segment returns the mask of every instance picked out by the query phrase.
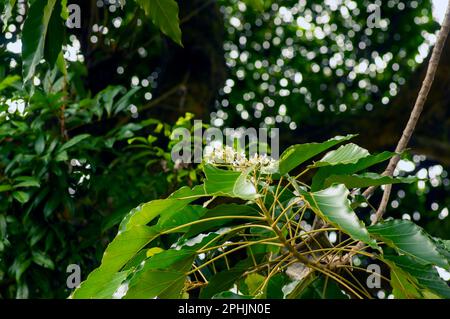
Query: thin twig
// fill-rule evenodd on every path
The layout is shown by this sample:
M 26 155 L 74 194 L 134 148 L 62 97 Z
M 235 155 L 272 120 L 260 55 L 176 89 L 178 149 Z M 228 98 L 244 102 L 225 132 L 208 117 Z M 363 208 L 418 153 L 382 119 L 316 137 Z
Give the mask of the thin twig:
M 450 29 L 450 0 L 447 6 L 446 14 L 430 59 L 427 71 L 412 112 L 405 128 L 395 150 L 397 154 L 393 157 L 391 159 L 384 173 L 387 176 L 393 176 L 394 171 L 400 159 L 400 154 L 405 151 L 409 142 L 420 117 L 435 77 L 436 71 L 438 67 L 440 58 Z M 386 185 L 380 205 L 372 222 L 373 225 L 380 220 L 383 215 L 388 204 L 392 185 Z
M 419 119 L 435 77 L 436 71 L 438 67 L 440 58 L 450 29 L 450 0 L 448 2 L 444 20 L 438 35 L 436 43 L 433 49 L 432 55 L 430 59 L 425 77 L 409 119 L 395 150 L 397 154 L 392 158 L 383 174 L 385 176 L 393 176 L 394 171 L 400 159 L 400 154 L 405 151 Z M 372 225 L 377 223 L 382 217 L 388 204 L 392 185 L 386 185 L 384 191 L 382 199 L 374 218 L 372 220 Z M 352 256 L 365 247 L 364 242 L 359 242 L 351 252 L 347 254 L 333 266 L 342 265 L 348 263 L 351 259 Z M 362 194 L 367 198 L 373 193 L 376 188 L 375 187 L 371 187 Z

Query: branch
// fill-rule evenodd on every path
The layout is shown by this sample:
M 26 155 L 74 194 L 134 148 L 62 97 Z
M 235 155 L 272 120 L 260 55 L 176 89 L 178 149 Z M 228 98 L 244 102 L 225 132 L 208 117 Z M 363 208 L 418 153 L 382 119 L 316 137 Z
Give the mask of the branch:
M 388 176 L 392 176 L 397 165 L 400 159 L 400 154 L 405 151 L 413 133 L 421 114 L 429 93 L 435 77 L 436 71 L 438 67 L 440 58 L 450 29 L 450 1 L 449 1 L 446 12 L 445 17 L 437 38 L 428 67 L 425 78 L 423 82 L 416 101 L 405 128 L 394 152 L 398 154 L 392 157 L 383 175 Z M 386 185 L 380 205 L 372 222 L 373 225 L 380 220 L 384 213 L 389 200 L 392 185 Z M 375 191 L 376 187 L 371 187 L 365 191 L 363 195 L 367 198 Z
M 439 62 L 450 28 L 450 0 L 449 0 L 446 11 L 445 17 L 437 38 L 428 67 L 425 78 L 423 82 L 416 101 L 405 128 L 395 150 L 397 155 L 392 158 L 383 174 L 387 176 L 392 176 L 395 169 L 400 159 L 399 153 L 400 154 L 405 151 L 409 141 L 413 133 L 419 119 L 433 82 Z M 377 223 L 382 218 L 389 200 L 392 185 L 386 185 L 380 205 L 376 213 L 375 218 L 372 219 L 372 225 Z M 336 267 L 339 265 L 346 264 L 350 261 L 352 256 L 365 247 L 364 242 L 359 242 L 352 251 L 347 254 L 339 261 L 331 266 Z M 371 187 L 362 194 L 367 198 L 373 193 L 376 188 L 375 187 Z
M 400 158 L 399 154 L 405 151 L 419 119 L 433 82 L 445 42 L 447 38 L 450 28 L 450 1 L 449 1 L 443 23 L 438 35 L 437 41 L 430 60 L 425 78 L 407 124 L 399 141 L 395 150 L 396 154 L 390 161 L 383 175 L 392 176 Z M 384 213 L 389 200 L 392 185 L 386 185 L 380 205 L 372 222 L 373 225 L 380 220 Z

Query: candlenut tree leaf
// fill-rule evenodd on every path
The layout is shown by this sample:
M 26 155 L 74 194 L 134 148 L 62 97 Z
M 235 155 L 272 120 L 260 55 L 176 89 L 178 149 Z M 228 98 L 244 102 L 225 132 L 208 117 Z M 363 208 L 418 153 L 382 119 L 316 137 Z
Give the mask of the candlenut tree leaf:
M 373 248 L 378 248 L 378 247 L 374 239 L 372 239 L 363 222 L 359 220 L 359 219 L 351 207 L 348 199 L 349 191 L 343 184 L 332 186 L 324 190 L 310 193 L 306 192 L 301 193 L 302 197 L 306 200 L 313 211 L 322 218 L 351 236 L 353 239 L 361 241 Z
M 56 5 L 57 0 L 36 0 L 31 5 L 24 23 L 22 35 L 22 57 L 23 65 L 22 70 L 24 83 L 30 80 L 34 76 L 36 68 L 44 56 L 45 45 L 48 32 L 49 23 L 54 9 Z
M 179 26 L 179 19 L 178 15 L 179 11 L 178 5 L 175 0 L 135 0 L 141 7 L 145 11 L 146 15 L 150 17 L 155 25 L 160 28 L 161 31 L 172 39 L 173 41 L 182 46 L 181 34 L 181 30 Z
M 312 143 L 292 145 L 283 152 L 280 158 L 279 167 L 281 175 L 288 173 L 295 168 L 301 164 L 317 155 L 338 144 L 346 141 L 354 137 L 356 135 L 349 135 L 345 136 L 338 136 L 321 143 Z
M 449 264 L 446 258 L 441 254 L 429 235 L 425 233 L 423 229 L 411 221 L 405 220 L 391 220 L 385 222 L 379 223 L 368 228 L 370 234 L 378 238 L 383 241 L 388 245 L 395 249 L 401 254 L 407 255 L 415 258 L 419 262 L 423 264 L 430 264 L 439 266 L 446 269 L 449 269 Z

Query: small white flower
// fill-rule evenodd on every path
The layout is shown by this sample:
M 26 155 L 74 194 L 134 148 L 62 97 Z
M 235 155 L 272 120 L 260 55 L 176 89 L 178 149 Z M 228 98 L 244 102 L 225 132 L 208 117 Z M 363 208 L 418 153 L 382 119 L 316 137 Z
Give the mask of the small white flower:
M 278 172 L 278 162 L 265 154 L 259 155 L 256 153 L 251 156 L 247 159 L 244 151 L 237 151 L 233 148 L 229 146 L 224 146 L 221 144 L 216 144 L 214 145 L 209 145 L 205 147 L 204 156 L 204 162 L 211 164 L 225 164 L 230 165 L 234 170 L 242 171 L 251 167 L 259 168 L 262 174 L 272 174 Z

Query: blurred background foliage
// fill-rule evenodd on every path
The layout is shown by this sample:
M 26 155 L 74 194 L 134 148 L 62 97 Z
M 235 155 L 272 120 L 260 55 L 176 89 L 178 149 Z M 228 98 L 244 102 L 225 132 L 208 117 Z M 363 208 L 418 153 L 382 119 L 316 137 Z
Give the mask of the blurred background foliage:
M 63 59 L 54 64 L 44 61 L 38 64 L 30 83 L 22 83 L 22 27 L 30 5 L 41 0 L 1 0 L 3 33 L 0 37 L 0 298 L 67 297 L 70 292 L 66 287 L 67 264 L 80 264 L 83 278 L 100 262 L 101 254 L 125 213 L 140 203 L 169 194 L 182 185 L 192 185 L 200 176 L 194 166 L 175 165 L 170 159 L 172 129 L 181 126 L 192 129 L 192 120 L 196 118 L 217 127 L 280 127 L 282 150 L 292 144 L 325 140 L 333 136 L 358 133 L 357 143 L 371 151 L 393 150 L 420 86 L 446 1 L 354 0 L 295 1 L 241 0 L 178 0 L 182 47 L 160 31 L 138 1 L 98 0 L 68 1 L 81 7 L 81 28 L 62 28 Z M 414 174 L 429 181 L 395 187 L 387 215 L 416 221 L 433 235 L 448 239 L 450 224 L 448 216 L 450 203 L 448 169 L 450 164 L 449 63 L 448 41 L 421 121 L 411 143 L 411 154 L 401 161 L 396 171 L 397 175 Z M 381 194 L 379 190 L 372 201 L 376 204 Z M 49 35 L 57 35 L 57 29 L 49 29 Z M 380 18 L 372 18 L 379 9 Z

